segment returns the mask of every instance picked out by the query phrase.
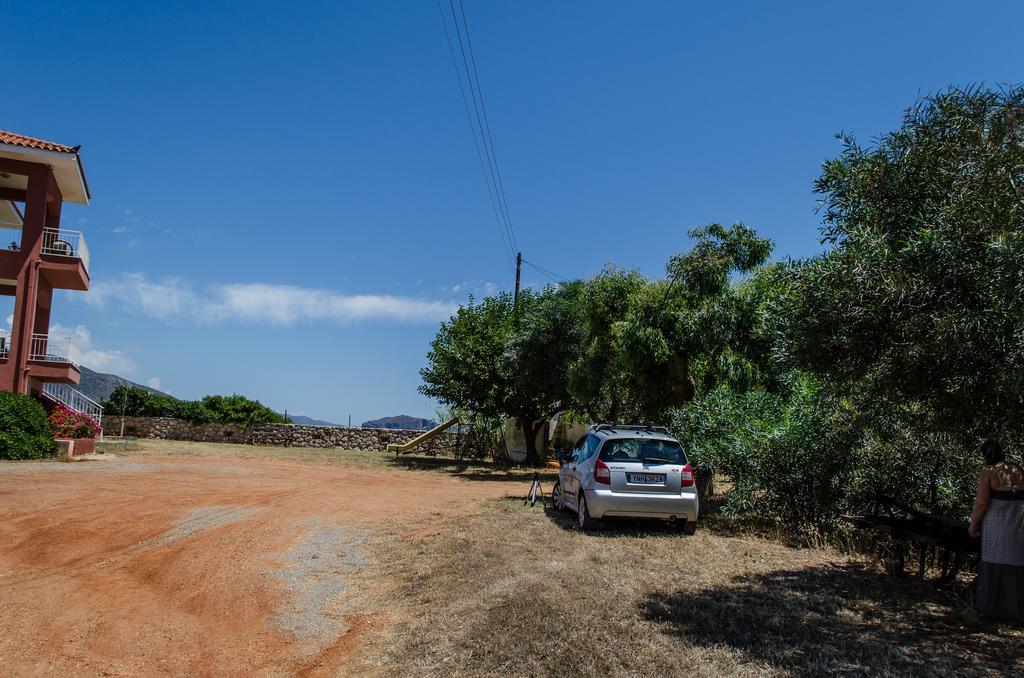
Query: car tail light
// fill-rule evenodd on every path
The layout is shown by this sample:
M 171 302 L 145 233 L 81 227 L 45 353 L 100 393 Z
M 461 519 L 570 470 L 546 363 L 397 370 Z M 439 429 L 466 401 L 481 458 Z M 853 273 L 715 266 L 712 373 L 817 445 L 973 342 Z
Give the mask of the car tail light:
M 594 482 L 602 484 L 610 485 L 610 469 L 602 460 L 598 459 L 595 464 L 594 471 Z
M 695 484 L 693 471 L 689 463 L 688 463 L 683 466 L 680 474 L 681 488 L 691 488 Z

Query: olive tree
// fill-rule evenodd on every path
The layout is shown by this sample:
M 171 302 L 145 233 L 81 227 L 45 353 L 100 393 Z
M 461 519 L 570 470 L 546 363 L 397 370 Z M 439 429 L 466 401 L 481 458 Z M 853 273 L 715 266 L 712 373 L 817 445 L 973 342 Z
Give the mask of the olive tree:
M 844 135 L 842 156 L 827 162 L 815 186 L 822 199 L 826 253 L 794 265 L 792 290 L 788 297 L 790 353 L 797 364 L 865 396 L 864 400 L 882 411 L 903 407 L 938 431 L 954 432 L 969 439 L 995 432 L 1021 432 L 1024 420 L 1024 88 L 953 90 L 922 99 L 906 113 L 901 127 L 867 147 Z
M 452 318 L 442 324 L 428 355 L 428 366 L 421 370 L 421 393 L 448 405 L 495 417 L 504 416 L 513 418 L 524 433 L 527 447 L 527 463 L 540 464 L 540 453 L 536 446 L 536 436 L 545 421 L 571 405 L 568 374 L 570 363 L 578 353 L 583 335 L 578 301 L 581 286 L 578 282 L 549 287 L 537 292 L 521 291 L 518 308 L 514 308 L 511 295 L 504 293 L 461 307 Z
M 582 296 L 587 324 L 583 351 L 572 367 L 573 395 L 595 418 L 615 420 L 622 415 L 649 420 L 662 419 L 670 408 L 689 402 L 698 391 L 713 387 L 723 380 L 750 381 L 751 365 L 748 357 L 755 317 L 752 295 L 734 278 L 756 271 L 769 257 L 772 243 L 740 223 L 727 228 L 715 223 L 689 232 L 695 243 L 689 251 L 673 256 L 667 264 L 668 279 L 651 282 L 632 272 L 609 269 L 587 283 Z

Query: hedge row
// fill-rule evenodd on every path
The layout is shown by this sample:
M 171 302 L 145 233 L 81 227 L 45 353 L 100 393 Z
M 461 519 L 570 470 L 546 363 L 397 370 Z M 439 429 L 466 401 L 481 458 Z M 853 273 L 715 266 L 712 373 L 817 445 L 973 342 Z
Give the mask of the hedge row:
M 105 414 L 118 416 L 171 417 L 198 423 L 216 422 L 223 423 L 291 423 L 288 419 L 259 402 L 237 394 L 229 396 L 209 395 L 197 401 L 185 401 L 122 384 L 117 387 L 103 406 Z

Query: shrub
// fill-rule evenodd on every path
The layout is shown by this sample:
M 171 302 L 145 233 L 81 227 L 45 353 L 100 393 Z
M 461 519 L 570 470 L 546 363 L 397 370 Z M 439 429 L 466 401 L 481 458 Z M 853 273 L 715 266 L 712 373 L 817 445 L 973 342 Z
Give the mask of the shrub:
M 33 459 L 55 454 L 56 444 L 50 423 L 43 406 L 31 397 L 4 392 L 0 392 L 0 459 Z
M 97 421 L 87 415 L 76 412 L 61 404 L 57 404 L 52 410 L 49 417 L 49 421 L 55 436 L 64 439 L 95 438 L 99 431 L 99 425 Z
M 174 404 L 174 407 L 169 410 L 169 413 L 161 416 L 171 416 L 175 418 L 182 419 L 195 423 L 201 423 L 214 421 L 214 414 L 199 401 L 179 401 Z
M 757 389 L 740 394 L 723 387 L 675 411 L 672 424 L 673 430 L 691 453 L 697 468 L 709 468 L 726 476 L 732 485 L 723 508 L 730 513 L 751 512 L 780 519 L 791 525 L 822 527 L 832 525 L 849 504 L 851 483 L 858 469 L 860 436 L 848 404 L 826 392 L 815 379 L 800 373 L 790 373 L 780 393 L 770 393 Z
M 249 399 L 239 394 L 234 394 L 230 396 L 211 395 L 205 396 L 200 403 L 211 413 L 212 421 L 228 423 L 290 423 L 290 420 L 275 412 L 258 401 Z

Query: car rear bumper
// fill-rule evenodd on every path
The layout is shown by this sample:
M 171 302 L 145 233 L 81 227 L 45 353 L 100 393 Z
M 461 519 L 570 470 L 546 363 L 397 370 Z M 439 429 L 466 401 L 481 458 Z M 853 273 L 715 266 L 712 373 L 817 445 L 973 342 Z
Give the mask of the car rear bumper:
M 593 489 L 585 490 L 588 508 L 591 515 L 596 518 L 621 516 L 626 517 L 669 518 L 673 516 L 680 520 L 696 521 L 698 517 L 699 501 L 695 487 L 692 492 L 685 492 L 681 494 L 647 493 L 615 493 L 606 489 Z

